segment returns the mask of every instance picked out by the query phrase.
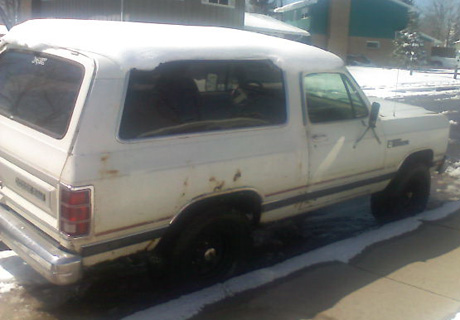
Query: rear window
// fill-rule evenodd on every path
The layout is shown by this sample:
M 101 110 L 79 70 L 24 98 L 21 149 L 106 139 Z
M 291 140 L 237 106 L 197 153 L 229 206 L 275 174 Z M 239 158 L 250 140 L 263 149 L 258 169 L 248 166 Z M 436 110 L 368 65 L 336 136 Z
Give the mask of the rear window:
M 10 50 L 0 55 L 0 114 L 37 130 L 58 139 L 62 138 L 66 133 L 83 78 L 84 72 L 83 66 L 73 62 L 48 55 L 29 52 Z
M 286 122 L 286 105 L 282 71 L 269 61 L 179 61 L 164 63 L 152 71 L 131 70 L 129 82 L 119 135 L 123 139 L 136 139 L 214 131 L 278 125 Z

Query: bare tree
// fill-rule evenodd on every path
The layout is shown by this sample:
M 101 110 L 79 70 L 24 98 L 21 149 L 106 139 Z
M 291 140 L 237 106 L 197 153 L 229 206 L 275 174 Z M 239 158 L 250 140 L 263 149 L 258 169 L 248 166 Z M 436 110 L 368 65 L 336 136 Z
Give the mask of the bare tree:
M 13 26 L 18 23 L 19 17 L 20 0 L 0 0 L 0 18 L 2 21 L 7 27 L 9 29 Z
M 445 46 L 452 46 L 455 41 L 459 40 L 460 34 L 460 0 L 432 0 L 428 6 L 424 11 L 424 17 L 422 20 L 422 30 L 425 32 L 442 41 Z

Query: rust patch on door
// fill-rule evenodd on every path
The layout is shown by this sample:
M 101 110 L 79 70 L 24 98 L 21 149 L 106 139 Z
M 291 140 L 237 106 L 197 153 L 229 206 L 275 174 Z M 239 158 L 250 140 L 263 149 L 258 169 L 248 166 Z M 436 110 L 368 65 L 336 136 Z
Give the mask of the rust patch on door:
M 213 176 L 209 178 L 209 182 L 212 184 L 211 187 L 213 186 L 213 190 L 214 192 L 221 191 L 223 188 L 225 184 L 225 180 L 219 181 Z
M 214 189 L 214 192 L 221 191 L 223 188 L 225 184 L 225 181 L 222 181 L 216 185 Z

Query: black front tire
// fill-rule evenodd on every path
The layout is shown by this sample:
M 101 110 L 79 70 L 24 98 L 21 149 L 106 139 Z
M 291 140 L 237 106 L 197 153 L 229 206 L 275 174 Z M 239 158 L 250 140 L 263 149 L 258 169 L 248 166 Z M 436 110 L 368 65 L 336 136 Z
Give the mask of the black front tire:
M 185 226 L 178 236 L 171 249 L 170 262 L 173 273 L 174 280 L 182 283 L 191 284 L 197 286 L 204 286 L 224 280 L 228 278 L 237 272 L 247 257 L 251 246 L 250 223 L 246 217 L 227 208 L 215 208 L 211 212 L 198 216 Z
M 379 222 L 383 223 L 410 216 L 423 212 L 426 208 L 430 192 L 431 179 L 429 169 L 425 164 L 413 164 L 402 168 L 395 178 L 390 183 L 385 190 L 372 195 L 371 200 L 371 210 L 373 215 Z

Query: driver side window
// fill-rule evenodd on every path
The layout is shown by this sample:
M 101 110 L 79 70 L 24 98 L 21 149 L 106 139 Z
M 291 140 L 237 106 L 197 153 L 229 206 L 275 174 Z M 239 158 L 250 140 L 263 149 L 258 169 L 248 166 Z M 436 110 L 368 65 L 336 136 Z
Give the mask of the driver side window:
M 365 104 L 352 84 L 344 75 L 337 73 L 318 73 L 305 76 L 303 85 L 308 116 L 312 123 L 319 123 L 348 120 L 365 117 L 368 115 L 368 110 Z

